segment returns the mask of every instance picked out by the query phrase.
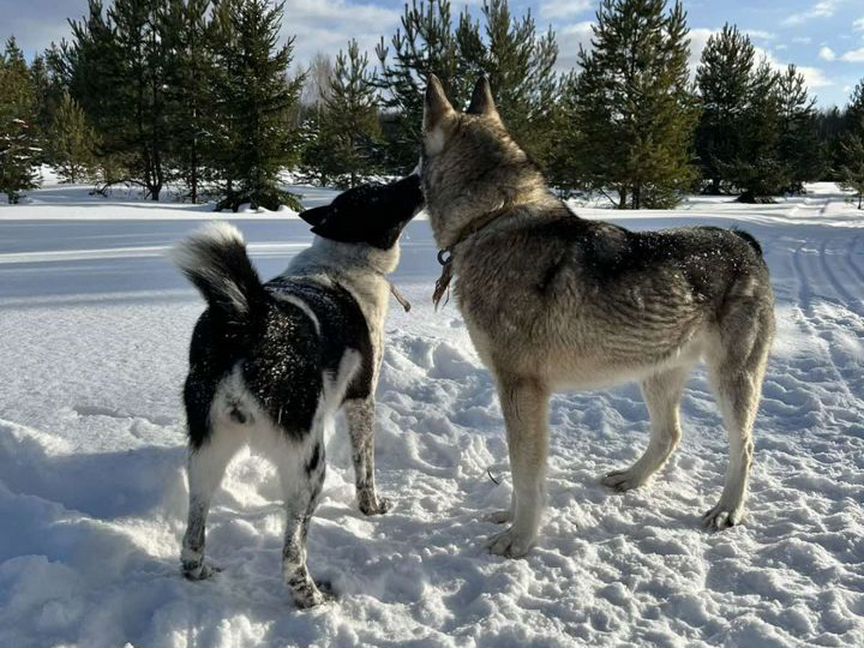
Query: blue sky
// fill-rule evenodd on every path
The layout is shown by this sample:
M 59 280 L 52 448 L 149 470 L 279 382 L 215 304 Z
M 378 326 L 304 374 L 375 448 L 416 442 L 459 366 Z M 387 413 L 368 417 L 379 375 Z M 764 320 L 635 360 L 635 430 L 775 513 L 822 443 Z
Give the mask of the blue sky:
M 805 74 L 812 92 L 817 96 L 820 105 L 845 105 L 852 88 L 864 75 L 864 2 L 860 0 L 690 0 L 685 2 L 691 30 L 691 58 L 695 63 L 710 34 L 730 22 L 749 32 L 755 44 L 778 67 L 794 62 Z M 381 34 L 389 39 L 399 22 L 404 2 L 397 0 L 287 0 L 284 34 L 296 34 L 296 60 L 306 62 L 318 51 L 334 53 L 352 37 L 356 37 L 362 46 L 372 49 Z M 0 37 L 15 34 L 28 56 L 68 33 L 66 17 L 79 17 L 86 8 L 86 0 L 0 0 Z M 561 50 L 560 67 L 572 67 L 580 44 L 587 45 L 590 41 L 592 23 L 599 0 L 511 0 L 515 14 L 530 9 L 541 27 L 553 25 Z M 470 0 L 467 5 L 476 12 L 482 0 Z M 454 11 L 460 10 L 467 3 L 453 0 Z

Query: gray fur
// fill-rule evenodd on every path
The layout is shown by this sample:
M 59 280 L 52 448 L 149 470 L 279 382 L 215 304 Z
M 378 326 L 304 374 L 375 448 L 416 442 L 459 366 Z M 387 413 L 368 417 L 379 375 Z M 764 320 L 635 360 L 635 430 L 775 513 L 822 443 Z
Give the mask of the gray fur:
M 651 418 L 651 440 L 643 456 L 632 467 L 605 475 L 603 483 L 620 491 L 640 486 L 663 465 L 680 440 L 679 401 L 689 370 L 702 359 L 707 363 L 729 437 L 730 457 L 725 488 L 718 504 L 703 516 L 706 527 L 725 528 L 742 520 L 753 450 L 752 430 L 774 328 L 774 300 L 767 267 L 751 236 L 717 228 L 691 228 L 637 234 L 607 223 L 582 220 L 551 194 L 541 174 L 508 134 L 494 106 L 486 81 L 479 81 L 470 113 L 455 112 L 435 81 L 427 86 L 422 177 L 430 221 L 439 247 L 451 250 L 457 301 L 477 351 L 496 379 L 507 432 L 514 489 L 511 515 L 496 514 L 497 521 L 512 518 L 512 527 L 492 539 L 491 551 L 508 556 L 523 556 L 535 540 L 540 522 L 548 441 L 548 400 L 553 391 L 604 387 L 635 380 L 641 383 Z

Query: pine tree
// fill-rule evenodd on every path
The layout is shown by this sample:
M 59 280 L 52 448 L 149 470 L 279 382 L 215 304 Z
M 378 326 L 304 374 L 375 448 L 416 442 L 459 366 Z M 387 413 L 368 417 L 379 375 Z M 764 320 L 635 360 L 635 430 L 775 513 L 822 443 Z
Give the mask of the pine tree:
M 483 71 L 488 77 L 495 94 L 496 106 L 514 140 L 542 167 L 547 167 L 553 143 L 556 139 L 554 115 L 560 98 L 561 83 L 555 71 L 558 49 L 554 33 L 551 28 L 541 35 L 537 34 L 536 26 L 530 11 L 520 18 L 512 17 L 507 0 L 484 0 L 482 11 L 485 37 L 477 48 L 470 63 Z M 462 46 L 463 56 L 470 53 L 469 48 Z
M 579 128 L 569 146 L 579 156 L 574 184 L 596 191 L 617 190 L 619 208 L 659 208 L 674 205 L 696 176 L 691 163 L 691 148 L 697 115 L 688 87 L 687 59 L 689 52 L 685 11 L 678 1 L 667 14 L 665 0 L 603 0 L 597 14 L 592 51 L 580 51 L 579 60 L 582 70 L 571 88 L 574 119 Z
M 838 107 L 834 106 L 826 110 L 821 110 L 816 113 L 816 126 L 817 136 L 820 143 L 819 154 L 823 164 L 820 179 L 830 181 L 839 181 L 838 172 L 843 163 L 841 147 L 842 137 L 846 131 L 846 115 Z
M 853 191 L 857 194 L 859 211 L 864 205 L 864 80 L 862 80 L 853 91 L 846 113 L 846 131 L 841 139 L 840 152 L 841 165 L 838 171 L 839 179 L 842 187 Z
M 416 164 L 423 108 L 423 93 L 429 73 L 436 73 L 455 107 L 466 107 L 475 81 L 483 73 L 489 77 L 500 113 L 514 139 L 542 164 L 547 162 L 555 136 L 551 128 L 553 115 L 560 92 L 560 83 L 554 68 L 558 53 L 554 33 L 550 30 L 539 36 L 530 11 L 520 18 L 513 17 L 507 0 L 483 0 L 482 22 L 472 19 L 466 8 L 460 15 L 455 26 L 449 0 L 413 1 L 410 6 L 406 4 L 401 27 L 393 37 L 391 47 L 385 47 L 383 39 L 376 50 L 381 70 L 379 85 L 384 92 L 384 106 L 391 113 L 384 118 L 392 164 L 405 172 Z
M 846 114 L 847 128 L 853 131 L 859 128 L 864 128 L 864 79 L 862 79 L 853 90 L 850 98 L 850 102 L 846 110 Z
M 62 97 L 62 89 L 52 76 L 45 55 L 37 55 L 30 66 L 30 76 L 33 89 L 36 111 L 33 126 L 41 141 L 47 142 L 56 111 Z M 46 164 L 52 164 L 49 145 L 43 148 L 42 162 Z
M 167 71 L 167 53 L 159 31 L 160 13 L 162 9 L 160 0 L 116 0 L 108 10 L 108 18 L 114 26 L 115 47 L 122 64 L 122 76 L 116 90 L 124 119 L 118 134 L 131 181 L 141 184 L 150 198 L 157 202 L 166 181 L 167 128 L 165 91 Z
M 88 13 L 82 19 L 69 21 L 72 32 L 71 42 L 61 42 L 59 47 L 61 68 L 70 93 L 84 111 L 90 124 L 99 135 L 98 157 L 100 192 L 117 183 L 132 180 L 131 161 L 133 154 L 128 143 L 133 104 L 126 100 L 125 86 L 128 82 L 128 73 L 117 38 L 115 25 L 106 13 L 101 0 L 88 0 Z
M 296 110 L 303 79 L 299 77 L 289 81 L 287 75 L 292 59 L 293 39 L 281 47 L 277 47 L 284 2 L 271 6 L 267 0 L 224 0 L 215 8 L 213 42 L 217 73 L 214 80 L 216 118 L 219 128 L 214 134 L 214 149 L 219 154 L 212 160 L 220 176 L 222 197 L 216 209 L 230 208 L 236 211 L 242 203 L 250 203 L 254 207 L 277 209 L 282 203 L 296 209 L 301 208 L 295 197 L 279 188 L 279 174 L 282 168 L 296 160 L 299 137 L 296 122 Z
M 5 50 L 0 58 L 0 190 L 12 205 L 18 203 L 22 192 L 35 188 L 39 183 L 38 166 L 41 159 L 41 149 L 38 145 L 36 130 L 36 93 L 27 64 L 13 36 L 7 42 Z
M 724 189 L 721 168 L 742 157 L 744 116 L 750 98 L 755 49 L 747 35 L 740 32 L 737 26 L 726 24 L 719 34 L 713 34 L 709 37 L 696 73 L 696 84 L 698 89 L 701 112 L 699 124 L 696 133 L 696 147 L 703 177 L 710 181 L 709 192 L 717 195 Z
M 165 94 L 168 53 L 159 30 L 161 17 L 165 7 L 164 0 L 115 0 L 106 11 L 100 0 L 89 0 L 87 16 L 78 21 L 70 21 L 73 33 L 72 43 L 63 49 L 64 65 L 69 69 L 69 90 L 82 107 L 101 138 L 100 156 L 108 169 L 117 169 L 120 176 L 102 178 L 106 186 L 121 181 L 140 185 L 151 199 L 158 200 L 167 179 L 166 153 L 168 133 Z
M 843 188 L 855 192 L 857 196 L 857 207 L 860 211 L 864 205 L 864 135 L 850 133 L 844 139 L 841 145 L 842 154 L 845 160 L 839 171 L 840 183 Z
M 587 136 L 580 121 L 582 117 L 577 100 L 577 85 L 579 81 L 579 74 L 572 70 L 560 80 L 560 97 L 549 120 L 549 129 L 554 136 L 546 155 L 546 178 L 564 198 L 587 188 L 584 179 L 585 170 L 583 165 L 585 161 L 581 154 L 581 143 Z
M 780 74 L 773 69 L 767 60 L 763 59 L 752 74 L 742 121 L 738 126 L 741 137 L 741 145 L 737 156 L 729 164 L 720 164 L 720 172 L 741 194 L 737 200 L 744 203 L 771 202 L 771 196 L 781 192 L 790 182 L 788 169 L 780 158 L 781 117 L 782 103 L 779 91 Z
M 696 144 L 703 175 L 710 183 L 707 191 L 714 193 L 738 191 L 742 202 L 763 202 L 776 193 L 801 191 L 805 181 L 815 179 L 821 173 L 824 146 L 820 144 L 817 116 L 803 77 L 794 66 L 789 66 L 783 74 L 777 73 L 765 59 L 755 64 L 755 49 L 747 36 L 727 23 L 720 34 L 711 35 L 703 52 L 696 78 L 702 112 L 696 138 Z
M 382 137 L 377 105 L 377 92 L 374 76 L 368 68 L 368 58 L 366 54 L 361 55 L 356 40 L 351 40 L 347 52 L 339 51 L 329 85 L 323 96 L 317 138 L 303 153 L 303 162 L 321 184 L 332 183 L 340 187 L 354 187 L 378 169 L 381 157 Z
M 383 36 L 376 50 L 381 72 L 379 83 L 383 93 L 383 105 L 390 113 L 385 129 L 388 136 L 388 161 L 390 166 L 404 172 L 416 165 L 419 154 L 423 108 L 424 91 L 429 74 L 434 73 L 439 77 L 448 96 L 456 107 L 462 105 L 469 99 L 474 78 L 483 72 L 478 60 L 482 51 L 478 25 L 472 22 L 466 10 L 460 17 L 458 27 L 454 29 L 450 0 L 412 0 L 410 7 L 406 2 L 401 27 L 391 39 L 392 57 L 390 47 L 385 46 Z
M 780 117 L 778 144 L 778 156 L 785 169 L 784 173 L 788 181 L 784 191 L 791 193 L 800 193 L 804 188 L 804 183 L 818 178 L 824 168 L 817 125 L 815 99 L 810 97 L 803 74 L 799 73 L 794 65 L 789 65 L 784 73 L 779 75 L 777 83 Z
M 53 121 L 48 131 L 48 148 L 52 162 L 58 174 L 64 181 L 76 183 L 93 177 L 96 166 L 95 148 L 98 144 L 98 137 L 87 121 L 86 116 L 80 106 L 67 91 L 63 96 L 59 105 L 54 112 Z
M 208 181 L 207 162 L 213 144 L 210 134 L 214 129 L 213 95 L 211 87 L 214 76 L 214 55 L 209 43 L 212 32 L 209 16 L 212 4 L 210 0 L 168 0 L 166 9 L 160 16 L 159 31 L 167 56 L 165 98 L 165 119 L 168 130 L 166 147 L 174 177 L 180 181 L 186 189 L 188 198 L 195 204 L 199 201 L 203 185 Z

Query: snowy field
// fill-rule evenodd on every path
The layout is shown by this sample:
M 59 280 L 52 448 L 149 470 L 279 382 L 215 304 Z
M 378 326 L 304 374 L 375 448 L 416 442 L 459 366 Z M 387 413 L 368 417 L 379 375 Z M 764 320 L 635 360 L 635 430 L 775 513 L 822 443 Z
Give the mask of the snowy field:
M 554 397 L 547 512 L 537 547 L 522 561 L 489 556 L 483 541 L 497 529 L 483 514 L 507 506 L 511 490 L 501 416 L 490 377 L 477 360 L 454 304 L 435 314 L 429 299 L 438 269 L 428 222 L 410 224 L 396 281 L 415 306 L 409 315 L 392 306 L 376 433 L 380 491 L 397 502 L 390 515 L 369 519 L 355 509 L 347 436 L 341 426 L 328 442 L 329 471 L 324 496 L 309 533 L 310 570 L 339 591 L 339 601 L 307 612 L 296 612 L 279 577 L 282 518 L 276 474 L 264 458 L 242 454 L 232 464 L 211 512 L 207 552 L 224 571 L 210 582 L 187 582 L 180 576 L 178 555 L 186 512 L 185 449 L 180 395 L 188 338 L 203 303 L 162 256 L 169 245 L 213 215 L 201 208 L 89 197 L 83 188 L 47 186 L 22 207 L 0 206 L 0 646 L 158 647 L 335 646 L 495 647 L 634 646 L 769 648 L 784 646 L 863 646 L 864 631 L 864 214 L 854 211 L 832 185 L 816 185 L 808 196 L 773 205 L 747 206 L 700 198 L 670 212 L 578 211 L 640 229 L 702 223 L 745 228 L 761 240 L 776 284 L 779 329 L 759 415 L 749 514 L 742 526 L 714 534 L 702 531 L 698 516 L 716 502 L 722 487 L 727 443 L 703 372 L 696 373 L 683 400 L 685 442 L 666 468 L 646 487 L 620 496 L 599 485 L 600 475 L 634 461 L 648 441 L 647 413 L 636 387 Z M 273 275 L 311 239 L 304 222 L 283 213 L 231 217 L 246 234 L 263 276 Z M 327 200 L 327 192 L 312 191 L 307 206 Z

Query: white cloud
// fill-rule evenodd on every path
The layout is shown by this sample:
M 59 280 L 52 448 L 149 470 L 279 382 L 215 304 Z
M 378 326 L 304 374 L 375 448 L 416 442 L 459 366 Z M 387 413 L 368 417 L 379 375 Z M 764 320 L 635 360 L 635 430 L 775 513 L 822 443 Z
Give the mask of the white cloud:
M 804 78 L 808 88 L 811 91 L 818 88 L 834 87 L 835 82 L 828 77 L 821 68 L 796 65 L 796 69 Z M 764 58 L 773 69 L 781 72 L 785 72 L 789 64 L 776 58 L 770 51 L 755 46 L 756 59 L 758 65 Z
M 391 37 L 399 23 L 401 12 L 370 4 L 348 0 L 286 0 L 281 33 L 286 38 L 294 36 L 294 61 L 299 65 L 305 65 L 316 53 L 321 52 L 334 56 L 341 49 L 345 49 L 349 40 L 355 37 L 361 49 L 367 51 L 372 65 L 378 62 L 373 50 L 382 35 L 389 46 Z
M 559 47 L 559 56 L 555 67 L 560 71 L 566 72 L 573 68 L 578 67 L 578 53 L 581 47 L 587 51 L 591 49 L 591 40 L 593 36 L 593 21 L 584 21 L 559 28 L 556 33 L 556 37 Z
M 695 28 L 690 31 L 689 36 L 691 41 L 689 62 L 691 67 L 691 74 L 694 74 L 701 58 L 702 52 L 707 44 L 708 39 L 712 34 L 719 33 L 719 29 Z M 836 87 L 836 82 L 827 76 L 821 68 L 807 66 L 796 66 L 797 71 L 802 74 L 810 91 L 820 88 Z M 756 65 L 764 59 L 774 69 L 781 72 L 786 71 L 787 63 L 780 60 L 769 50 L 754 45 Z M 777 45 L 776 50 L 785 49 L 783 45 Z
M 764 30 L 748 29 L 749 30 L 744 30 L 746 34 L 750 36 L 753 40 L 773 40 L 776 38 L 776 34 Z
M 835 82 L 828 78 L 822 70 L 816 67 L 802 66 L 798 66 L 796 70 L 803 75 L 808 87 L 811 91 L 815 89 L 834 86 Z
M 593 0 L 549 0 L 540 4 L 540 15 L 545 18 L 559 18 L 577 15 L 582 13 L 592 8 L 594 4 Z
M 713 35 L 720 32 L 721 30 L 705 28 L 695 28 L 690 30 L 688 36 L 690 40 L 690 54 L 688 62 L 691 71 L 691 75 L 695 75 L 696 70 L 700 62 L 703 50 L 705 49 L 708 39 Z
M 864 48 L 860 48 L 860 49 L 849 51 L 840 56 L 840 60 L 847 62 L 856 63 L 864 63 Z
M 834 51 L 829 47 L 823 46 L 820 50 L 818 55 L 820 59 L 827 61 L 833 61 L 836 59 L 836 55 Z
M 861 31 L 864 32 L 864 17 L 858 19 L 853 22 L 853 29 L 857 31 Z
M 832 17 L 841 3 L 842 5 L 843 0 L 820 0 L 814 4 L 811 8 L 803 12 L 793 14 L 784 19 L 781 24 L 788 26 L 803 24 L 813 19 L 820 18 Z

